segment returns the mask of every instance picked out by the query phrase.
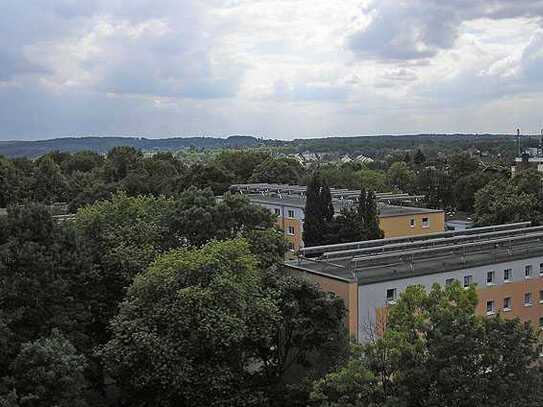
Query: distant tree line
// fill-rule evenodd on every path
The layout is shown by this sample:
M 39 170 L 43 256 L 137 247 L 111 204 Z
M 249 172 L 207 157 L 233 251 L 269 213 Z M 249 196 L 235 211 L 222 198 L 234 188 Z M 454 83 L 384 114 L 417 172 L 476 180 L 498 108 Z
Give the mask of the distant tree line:
M 143 194 L 173 196 L 192 186 L 202 189 L 209 188 L 217 195 L 224 193 L 232 183 L 261 182 L 297 183 L 303 175 L 303 168 L 297 161 L 286 158 L 274 158 L 268 153 L 251 150 L 247 151 L 227 150 L 208 156 L 200 160 L 193 160 L 178 158 L 169 153 L 157 153 L 150 157 L 144 157 L 142 152 L 131 147 L 115 147 L 105 157 L 89 151 L 71 153 L 52 152 L 33 161 L 25 158 L 6 159 L 0 156 L 0 207 L 29 202 L 51 203 L 56 202 L 68 202 L 72 210 L 100 199 L 111 197 L 115 191 L 121 190 L 132 196 Z

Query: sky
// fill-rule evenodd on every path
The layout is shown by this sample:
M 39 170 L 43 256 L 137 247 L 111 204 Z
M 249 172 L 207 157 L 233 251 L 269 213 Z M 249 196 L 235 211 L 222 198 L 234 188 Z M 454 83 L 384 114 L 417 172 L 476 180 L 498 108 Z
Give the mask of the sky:
M 0 0 L 0 140 L 29 140 L 71 136 L 118 135 L 156 138 L 242 134 L 279 139 L 378 134 L 448 133 L 511 133 L 519 126 L 525 134 L 538 134 L 543 125 L 543 0 L 92 0 Z

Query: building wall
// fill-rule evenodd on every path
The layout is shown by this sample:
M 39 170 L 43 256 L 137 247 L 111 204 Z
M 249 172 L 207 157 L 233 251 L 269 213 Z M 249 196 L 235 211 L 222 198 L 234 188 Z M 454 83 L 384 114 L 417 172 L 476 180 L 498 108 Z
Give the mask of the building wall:
M 445 221 L 444 212 L 431 212 L 429 213 L 383 217 L 379 217 L 379 224 L 384 233 L 385 238 L 398 237 L 434 233 L 445 231 Z M 266 208 L 278 216 L 277 224 L 284 233 L 286 239 L 290 242 L 292 250 L 297 250 L 303 246 L 303 227 L 304 213 L 303 209 L 286 205 L 262 203 L 257 201 L 254 203 Z M 428 226 L 424 227 L 422 222 L 423 218 L 428 218 L 429 222 Z M 414 219 L 414 226 L 411 226 L 411 219 Z M 289 230 L 290 225 L 293 230 Z
M 277 219 L 276 223 L 278 226 L 284 233 L 285 238 L 290 242 L 292 250 L 298 250 L 302 244 L 303 226 L 304 212 L 302 209 L 295 207 L 290 207 L 286 205 L 275 205 L 256 202 L 256 204 L 266 208 L 271 212 L 277 215 Z
M 346 319 L 346 323 L 350 336 L 357 340 L 358 328 L 358 306 L 357 302 L 358 298 L 357 292 L 358 284 L 354 281 L 350 282 L 332 278 L 325 276 L 307 272 L 297 269 L 290 269 L 293 271 L 313 282 L 317 283 L 322 291 L 331 292 L 343 299 L 347 312 Z
M 359 320 L 358 335 L 361 340 L 368 339 L 374 331 L 382 325 L 382 317 L 386 315 L 387 301 L 386 297 L 388 289 L 396 289 L 398 297 L 407 287 L 414 285 L 423 285 L 429 290 L 434 283 L 445 284 L 447 279 L 456 279 L 463 285 L 464 276 L 471 275 L 474 283 L 478 286 L 479 303 L 477 307 L 477 314 L 486 315 L 486 302 L 493 299 L 495 303 L 495 312 L 501 312 L 505 318 L 519 317 L 522 321 L 531 321 L 539 327 L 539 318 L 543 316 L 543 303 L 540 303 L 540 290 L 543 290 L 543 276 L 540 272 L 540 266 L 543 262 L 543 257 L 536 257 L 529 259 L 519 260 L 460 270 L 406 278 L 372 284 L 360 285 L 358 289 L 358 310 Z M 503 312 L 503 305 L 504 297 L 512 297 L 512 310 Z M 532 306 L 524 306 L 524 295 L 527 291 L 532 293 Z M 495 282 L 489 286 L 486 280 L 488 271 L 495 271 Z M 504 269 L 512 269 L 512 275 L 511 282 L 504 282 Z M 525 278 L 525 268 L 528 264 L 532 266 L 532 278 Z
M 443 232 L 445 229 L 445 216 L 443 211 L 439 212 L 433 212 L 417 214 L 395 216 L 379 217 L 379 224 L 384 233 L 385 238 L 399 237 Z M 423 226 L 423 218 L 428 218 L 429 222 L 427 227 Z M 414 226 L 411 225 L 412 218 L 414 221 Z

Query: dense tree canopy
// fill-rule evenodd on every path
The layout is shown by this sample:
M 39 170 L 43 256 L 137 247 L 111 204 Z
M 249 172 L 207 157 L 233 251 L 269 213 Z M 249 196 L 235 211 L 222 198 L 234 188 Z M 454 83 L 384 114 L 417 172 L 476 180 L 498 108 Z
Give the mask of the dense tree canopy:
M 297 374 L 295 367 L 311 366 L 310 358 L 316 350 L 328 351 L 329 357 L 343 354 L 342 341 L 344 329 L 342 325 L 343 305 L 307 283 L 287 277 L 267 276 L 264 270 L 260 269 L 247 241 L 243 239 L 211 243 L 199 249 L 178 249 L 159 257 L 149 270 L 137 276 L 118 315 L 112 323 L 113 339 L 103 348 L 103 357 L 109 372 L 119 383 L 127 406 L 233 406 L 273 404 L 283 397 L 289 375 Z
M 530 326 L 525 326 L 518 320 L 504 320 L 499 316 L 491 318 L 474 316 L 477 299 L 474 287 L 466 290 L 457 283 L 445 289 L 436 284 L 429 293 L 421 286 L 408 287 L 396 305 L 390 309 L 384 334 L 354 352 L 350 361 L 337 371 L 316 382 L 312 396 L 317 405 L 331 407 L 380 406 L 438 406 L 480 407 L 503 406 L 538 406 L 541 399 L 541 372 L 535 363 L 538 357 L 536 334 Z

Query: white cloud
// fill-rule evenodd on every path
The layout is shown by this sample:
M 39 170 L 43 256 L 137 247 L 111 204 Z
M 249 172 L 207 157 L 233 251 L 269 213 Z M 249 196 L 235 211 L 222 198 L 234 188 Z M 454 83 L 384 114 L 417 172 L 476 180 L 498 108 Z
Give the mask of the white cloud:
M 543 77 L 543 35 L 541 29 L 543 0 L 347 0 L 340 2 L 321 0 L 105 0 L 78 3 L 71 0 L 30 0 L 23 2 L 8 2 L 0 18 L 0 139 L 48 137 L 91 134 L 114 134 L 160 136 L 205 134 L 222 135 L 233 133 L 261 134 L 268 137 L 287 138 L 334 135 L 450 131 L 506 131 L 505 110 L 515 111 L 514 120 L 525 120 L 528 127 L 540 127 L 539 113 L 526 100 L 541 102 Z

